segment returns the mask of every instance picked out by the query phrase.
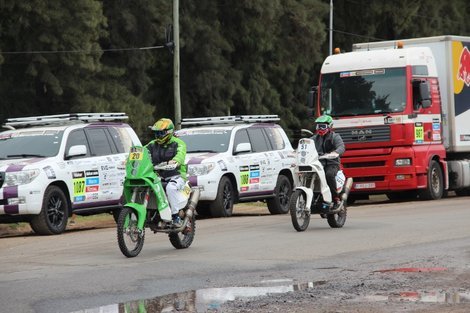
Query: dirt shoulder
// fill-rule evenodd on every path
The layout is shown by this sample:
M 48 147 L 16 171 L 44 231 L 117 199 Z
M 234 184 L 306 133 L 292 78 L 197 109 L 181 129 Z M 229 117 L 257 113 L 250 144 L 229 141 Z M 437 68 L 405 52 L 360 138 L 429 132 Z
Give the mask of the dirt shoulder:
M 100 215 L 86 216 L 77 216 L 69 219 L 66 231 L 71 231 L 93 229 L 115 227 L 115 223 L 112 215 L 108 214 L 98 214 Z M 28 223 L 12 223 L 8 224 L 0 224 L 0 238 L 5 237 L 13 237 L 22 236 L 35 235 Z
M 69 219 L 66 231 L 72 231 L 92 229 L 115 227 L 115 223 L 111 214 L 98 214 L 100 215 L 82 216 L 75 216 Z M 10 223 L 8 224 L 0 224 L 0 238 L 5 237 L 9 237 L 35 235 L 28 223 Z M 270 214 L 265 204 L 261 202 L 257 202 L 255 203 L 247 203 L 237 204 L 234 208 L 233 216 L 254 215 L 261 215 Z M 198 218 L 204 219 L 205 217 L 198 216 Z

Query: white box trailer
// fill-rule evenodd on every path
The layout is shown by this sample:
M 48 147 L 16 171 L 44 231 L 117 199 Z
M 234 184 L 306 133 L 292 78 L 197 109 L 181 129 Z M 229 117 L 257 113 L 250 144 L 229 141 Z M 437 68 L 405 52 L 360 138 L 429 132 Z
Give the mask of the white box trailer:
M 392 49 L 396 49 L 398 41 L 402 43 L 404 48 L 411 47 L 429 47 L 434 56 L 438 77 L 441 97 L 442 117 L 442 130 L 443 140 L 446 151 L 450 153 L 459 152 L 470 152 L 470 51 L 470 37 L 446 35 L 448 36 L 440 36 L 410 39 L 400 40 L 353 44 L 353 51 L 358 51 Z

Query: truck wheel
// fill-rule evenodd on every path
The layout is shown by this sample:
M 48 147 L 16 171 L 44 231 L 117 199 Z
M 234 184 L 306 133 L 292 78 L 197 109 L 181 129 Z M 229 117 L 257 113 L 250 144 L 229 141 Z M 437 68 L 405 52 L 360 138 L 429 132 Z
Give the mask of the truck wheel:
M 433 160 L 430 164 L 427 175 L 427 187 L 419 192 L 420 199 L 425 200 L 436 200 L 442 198 L 444 190 L 443 178 L 443 174 L 438 162 Z
M 45 192 L 41 211 L 39 215 L 33 217 L 30 222 L 30 225 L 34 232 L 40 235 L 49 235 L 60 234 L 65 230 L 67 223 L 69 210 L 67 200 L 62 190 L 56 186 L 49 186 Z
M 232 184 L 230 180 L 227 176 L 223 176 L 219 183 L 217 195 L 216 199 L 210 204 L 210 212 L 213 217 L 228 217 L 232 215 L 235 193 L 234 195 L 234 190 Z
M 285 214 L 289 212 L 289 202 L 292 192 L 292 186 L 290 180 L 284 175 L 279 175 L 274 192 L 276 196 L 267 200 L 267 205 L 268 209 L 271 214 Z

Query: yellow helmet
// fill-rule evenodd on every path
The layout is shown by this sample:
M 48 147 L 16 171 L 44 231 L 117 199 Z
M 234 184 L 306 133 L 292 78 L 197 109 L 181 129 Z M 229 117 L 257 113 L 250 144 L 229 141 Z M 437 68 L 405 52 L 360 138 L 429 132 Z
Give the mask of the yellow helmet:
M 173 135 L 174 129 L 174 125 L 171 119 L 165 118 L 160 118 L 151 128 L 155 135 L 156 141 L 159 144 L 164 144 L 170 140 Z

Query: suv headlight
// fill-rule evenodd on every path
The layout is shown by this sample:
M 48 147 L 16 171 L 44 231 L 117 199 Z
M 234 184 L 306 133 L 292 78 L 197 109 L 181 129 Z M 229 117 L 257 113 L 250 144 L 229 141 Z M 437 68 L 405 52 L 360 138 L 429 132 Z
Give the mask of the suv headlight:
M 27 184 L 31 182 L 40 174 L 40 170 L 38 169 L 34 169 L 30 170 L 25 170 L 17 172 L 6 172 L 5 175 L 5 180 L 4 184 L 7 186 L 15 186 Z
M 205 175 L 209 173 L 214 169 L 215 165 L 215 163 L 210 162 L 208 163 L 198 164 L 194 164 L 188 165 L 188 175 L 191 176 L 196 176 Z

